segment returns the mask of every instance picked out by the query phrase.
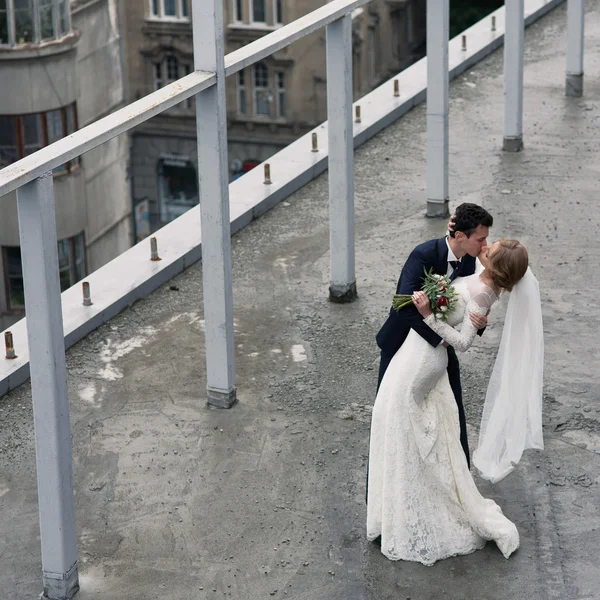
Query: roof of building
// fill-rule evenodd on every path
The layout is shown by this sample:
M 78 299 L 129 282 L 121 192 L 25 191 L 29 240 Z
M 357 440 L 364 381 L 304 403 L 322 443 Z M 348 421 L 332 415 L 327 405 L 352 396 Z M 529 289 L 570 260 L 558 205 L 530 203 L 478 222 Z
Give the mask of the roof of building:
M 503 105 L 502 52 L 497 52 L 459 78 L 451 87 L 451 208 L 464 200 L 483 204 L 495 217 L 492 237 L 517 237 L 526 244 L 542 290 L 547 364 L 544 399 L 546 451 L 528 453 L 514 473 L 496 487 L 481 482 L 482 493 L 492 495 L 521 530 L 522 550 L 506 562 L 492 544 L 472 556 L 447 560 L 426 571 L 420 565 L 390 563 L 365 537 L 364 489 L 370 420 L 379 358 L 374 336 L 386 315 L 403 260 L 418 241 L 444 235 L 445 221 L 425 219 L 425 105 L 419 106 L 356 151 L 356 252 L 358 301 L 344 306 L 327 302 L 329 247 L 327 174 L 321 176 L 233 236 L 233 255 L 238 405 L 227 411 L 206 408 L 201 264 L 194 265 L 86 337 L 67 353 L 82 599 L 278 598 L 344 600 L 396 597 L 429 598 L 593 598 L 600 579 L 590 563 L 591 527 L 597 518 L 600 439 L 598 363 L 599 211 L 597 202 L 599 87 L 594 67 L 600 63 L 600 0 L 590 1 L 586 12 L 586 90 L 581 100 L 564 96 L 565 4 L 526 31 L 524 152 L 502 153 Z M 31 389 L 27 383 L 0 399 L 0 588 L 7 599 L 32 597 L 39 592 L 39 547 Z M 501 334 L 501 308 L 492 314 L 487 332 L 461 360 L 468 422 L 473 447 L 486 385 Z

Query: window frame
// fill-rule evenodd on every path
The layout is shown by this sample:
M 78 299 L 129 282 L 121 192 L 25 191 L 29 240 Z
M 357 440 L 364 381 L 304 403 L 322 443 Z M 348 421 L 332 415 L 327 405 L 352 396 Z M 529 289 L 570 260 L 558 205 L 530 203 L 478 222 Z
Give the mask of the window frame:
M 21 276 L 9 276 L 8 267 L 8 250 L 16 248 L 20 250 L 20 246 L 2 246 L 2 254 L 3 268 L 7 310 L 13 312 L 22 312 L 25 308 L 25 304 L 21 305 L 13 305 L 11 302 L 11 294 L 10 279 L 20 279 L 23 283 L 22 264 L 21 262 Z M 23 298 L 24 296 L 24 290 L 23 292 Z
M 175 4 L 175 16 L 167 15 L 165 13 L 165 0 L 149 0 L 148 9 L 148 20 L 175 22 L 183 22 L 185 23 L 190 22 L 190 0 L 174 0 Z M 154 11 L 154 2 L 156 2 L 158 7 L 158 15 Z M 187 11 L 187 15 L 184 15 L 184 5 Z
M 268 4 L 267 0 L 249 0 L 249 24 L 258 24 L 264 26 L 268 25 Z M 255 2 L 260 2 L 264 3 L 264 21 L 255 20 L 254 15 Z
M 8 0 L 4 12 L 7 28 L 7 38 L 6 43 L 0 43 L 1 47 L 16 47 L 26 44 L 33 44 L 37 45 L 49 43 L 59 40 L 72 32 L 70 3 L 66 0 L 50 0 L 43 8 L 38 0 L 29 0 L 29 6 L 23 9 L 15 8 L 14 1 Z M 29 14 L 31 33 L 30 39 L 23 39 L 22 43 L 17 37 L 17 12 L 20 16 Z M 49 10 L 51 15 L 52 36 L 42 38 L 42 21 L 41 16 L 42 10 Z M 63 15 L 65 27 L 62 32 L 62 19 Z
M 267 96 L 272 96 L 271 81 L 271 70 L 266 62 L 262 61 L 259 61 L 252 66 L 252 96 L 253 114 L 254 118 L 262 120 L 267 120 L 272 118 L 272 99 L 267 98 L 268 112 L 265 114 L 258 112 L 258 94 L 261 93 L 269 95 Z M 264 67 L 266 70 L 266 86 L 258 86 L 256 83 L 256 70 L 259 65 Z
M 284 0 L 272 0 L 273 12 L 273 25 L 276 27 L 282 26 L 284 22 L 283 17 L 284 7 L 283 9 Z
M 68 262 L 67 269 L 61 269 L 59 261 L 58 268 L 59 284 L 61 273 L 68 269 L 69 273 L 69 285 L 63 290 L 61 285 L 61 293 L 84 279 L 88 273 L 87 266 L 87 255 L 85 241 L 85 234 L 83 231 L 72 237 L 57 240 L 57 254 L 58 256 L 60 244 L 67 242 L 68 252 Z M 21 260 L 21 276 L 10 276 L 8 270 L 8 249 L 18 249 L 21 257 L 21 246 L 2 246 L 2 256 L 7 309 L 11 312 L 21 312 L 25 310 L 25 304 L 21 305 L 12 304 L 11 299 L 11 288 L 10 279 L 16 279 L 23 280 L 22 257 Z M 77 257 L 77 246 L 79 245 L 83 256 Z
M 287 74 L 285 70 L 274 70 L 274 86 L 275 94 L 276 114 L 276 118 L 281 121 L 287 120 L 288 107 L 287 98 Z M 281 109 L 281 99 L 282 95 L 284 100 L 283 102 L 284 110 L 283 115 Z M 283 76 L 283 86 L 280 86 L 280 76 Z
M 14 120 L 17 161 L 28 155 L 25 150 L 25 117 L 40 115 L 41 137 L 41 145 L 37 151 L 49 145 L 48 128 L 48 113 L 53 113 L 60 110 L 60 120 L 62 132 L 62 136 L 55 139 L 52 143 L 64 138 L 78 130 L 78 120 L 76 102 L 68 105 L 40 113 L 30 113 L 19 115 L 0 115 L 1 116 Z M 55 176 L 65 175 L 75 172 L 80 166 L 81 157 L 76 157 L 64 165 L 60 165 L 54 169 L 53 174 Z M 69 133 L 67 113 L 68 109 L 72 109 L 74 130 Z
M 248 76 L 247 69 L 242 69 L 237 73 L 236 82 L 237 114 L 243 118 L 248 118 L 248 109 L 249 105 L 248 100 Z M 242 92 L 244 95 L 244 110 L 242 110 L 242 100 L 241 102 Z M 240 78 L 244 77 L 243 78 L 243 82 L 240 82 Z
M 243 15 L 244 1 L 242 0 L 231 0 L 232 4 L 232 23 L 238 25 L 244 23 L 244 13 Z
M 194 69 L 192 62 L 182 59 L 178 53 L 172 51 L 161 55 L 158 59 L 152 61 L 153 81 L 154 92 L 159 89 L 192 73 Z M 190 113 L 194 111 L 195 107 L 194 96 L 181 102 L 167 112 L 168 115 L 172 109 L 174 110 L 186 113 Z M 170 59 L 176 61 L 177 75 L 175 79 L 170 78 L 169 73 L 169 63 Z M 160 77 L 156 76 L 160 70 Z

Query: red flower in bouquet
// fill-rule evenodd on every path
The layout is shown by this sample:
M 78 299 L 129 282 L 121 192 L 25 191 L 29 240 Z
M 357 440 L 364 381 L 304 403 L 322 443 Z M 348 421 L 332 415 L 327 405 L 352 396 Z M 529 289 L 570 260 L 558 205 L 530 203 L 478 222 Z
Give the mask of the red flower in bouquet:
M 455 307 L 456 299 L 458 294 L 452 285 L 448 276 L 434 274 L 432 268 L 428 271 L 424 270 L 425 274 L 421 290 L 425 292 L 429 299 L 432 311 L 437 319 L 447 320 L 448 315 Z M 412 305 L 412 294 L 396 294 L 393 298 L 392 307 L 397 311 L 409 305 Z

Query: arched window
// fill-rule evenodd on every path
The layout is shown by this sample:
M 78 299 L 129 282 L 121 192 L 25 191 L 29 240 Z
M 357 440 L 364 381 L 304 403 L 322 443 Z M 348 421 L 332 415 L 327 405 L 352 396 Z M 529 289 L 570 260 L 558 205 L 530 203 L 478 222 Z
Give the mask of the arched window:
M 13 47 L 23 44 L 40 43 L 58 39 L 71 32 L 70 12 L 68 0 L 36 0 L 14 0 L 10 2 L 6 0 L 0 0 L 0 45 L 7 45 Z
M 172 54 L 168 54 L 161 59 L 159 63 L 153 63 L 155 91 L 191 73 L 192 71 L 192 64 L 181 60 L 176 56 Z M 178 110 L 191 111 L 194 106 L 194 98 L 190 98 L 177 105 Z

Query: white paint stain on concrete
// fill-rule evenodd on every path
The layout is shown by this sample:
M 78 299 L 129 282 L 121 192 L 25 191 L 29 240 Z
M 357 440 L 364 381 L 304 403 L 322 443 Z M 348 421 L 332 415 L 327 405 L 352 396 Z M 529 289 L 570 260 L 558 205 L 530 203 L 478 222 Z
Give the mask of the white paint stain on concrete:
M 123 374 L 116 364 L 122 358 L 130 353 L 134 350 L 140 348 L 144 345 L 153 337 L 157 334 L 157 330 L 153 327 L 145 327 L 140 329 L 138 335 L 119 342 L 114 342 L 109 338 L 100 353 L 100 360 L 104 363 L 104 367 L 98 372 L 99 377 L 108 381 L 115 381 L 122 378 Z
M 78 393 L 80 399 L 87 404 L 96 407 L 100 405 L 100 403 L 96 401 L 96 386 L 95 382 L 91 381 L 80 386 Z
M 292 358 L 294 362 L 303 362 L 307 361 L 306 350 L 304 346 L 300 344 L 297 344 L 292 346 L 291 350 L 292 354 Z

